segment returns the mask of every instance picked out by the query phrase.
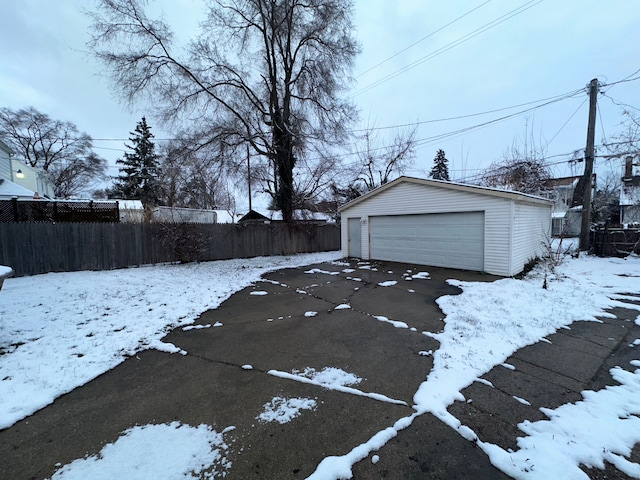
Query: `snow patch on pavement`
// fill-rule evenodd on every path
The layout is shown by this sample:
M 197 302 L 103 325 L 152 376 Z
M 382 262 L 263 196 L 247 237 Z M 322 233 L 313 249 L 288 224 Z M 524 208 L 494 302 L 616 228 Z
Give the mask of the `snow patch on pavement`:
M 366 397 L 382 402 L 403 405 L 407 405 L 407 403 L 401 400 L 394 399 L 382 394 L 370 392 L 366 392 L 344 385 L 340 382 L 322 383 L 323 381 L 327 381 L 322 377 L 318 379 L 308 377 L 296 370 L 292 371 L 295 373 L 289 373 L 276 370 L 270 370 L 266 373 L 277 377 L 314 385 L 332 390 L 359 396 Z
M 174 422 L 167 424 L 137 426 L 126 430 L 114 443 L 106 444 L 98 454 L 76 460 L 58 470 L 50 479 L 55 480 L 110 480 L 114 479 L 143 480 L 163 478 L 197 478 L 212 479 L 218 476 L 225 476 L 232 465 L 225 457 L 228 447 L 221 435 L 205 424 L 195 427 Z M 223 432 L 229 432 L 229 427 Z
M 181 329 L 184 331 L 188 331 L 196 329 L 201 329 L 210 328 L 211 326 L 211 324 L 206 324 L 204 325 L 192 325 L 186 326 Z
M 333 276 L 341 274 L 339 273 L 341 272 L 329 271 L 317 268 L 314 268 L 304 272 L 306 274 L 317 274 L 317 273 L 330 275 Z
M 313 399 L 301 398 L 292 398 L 274 397 L 270 402 L 264 405 L 265 410 L 255 418 L 265 423 L 274 422 L 274 421 L 284 425 L 300 415 L 301 410 L 315 410 L 317 406 L 317 402 Z
M 382 322 L 389 323 L 395 327 L 398 328 L 402 328 L 406 329 L 410 327 L 404 322 L 391 320 L 384 316 L 379 316 L 373 315 L 373 317 Z
M 308 378 L 321 385 L 330 388 L 342 386 L 348 386 L 358 384 L 363 380 L 356 375 L 335 367 L 326 367 L 319 371 L 313 368 L 308 367 L 301 371 L 294 370 L 292 373 L 299 376 Z

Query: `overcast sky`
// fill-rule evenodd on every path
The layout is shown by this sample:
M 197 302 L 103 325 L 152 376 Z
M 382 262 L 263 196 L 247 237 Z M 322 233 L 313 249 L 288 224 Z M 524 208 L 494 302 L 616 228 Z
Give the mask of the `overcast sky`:
M 363 48 L 354 72 L 357 81 L 351 93 L 361 112 L 360 127 L 371 125 L 382 127 L 421 122 L 418 131 L 419 145 L 415 168 L 407 173 L 423 177 L 430 170 L 437 149 L 444 149 L 450 162 L 450 169 L 453 179 L 469 178 L 493 161 L 500 159 L 507 147 L 528 137 L 544 148 L 557 177 L 572 174 L 565 154 L 585 147 L 588 103 L 586 90 L 566 99 L 486 126 L 442 139 L 436 136 L 481 124 L 537 106 L 533 101 L 555 97 L 584 88 L 593 77 L 610 86 L 602 87 L 607 96 L 600 96 L 596 143 L 610 142 L 620 130 L 622 108 L 613 101 L 640 108 L 640 80 L 610 85 L 627 77 L 640 77 L 640 3 L 636 0 L 512 0 L 424 1 L 357 0 L 355 15 L 356 34 Z M 142 115 L 152 115 L 140 104 L 129 110 L 111 94 L 108 82 L 100 76 L 102 68 L 86 52 L 88 20 L 81 10 L 94 4 L 88 0 L 25 0 L 2 2 L 0 38 L 0 106 L 15 108 L 33 106 L 54 118 L 71 121 L 94 138 L 97 151 L 111 162 L 121 155 L 124 141 Z M 189 38 L 203 11 L 198 0 L 157 0 L 170 23 L 176 26 L 180 37 Z M 520 107 L 454 121 L 436 122 L 429 121 L 501 109 L 527 103 Z M 158 139 L 171 136 L 149 120 Z M 596 159 L 598 169 L 616 162 Z M 394 130 L 380 130 L 381 135 L 391 135 Z

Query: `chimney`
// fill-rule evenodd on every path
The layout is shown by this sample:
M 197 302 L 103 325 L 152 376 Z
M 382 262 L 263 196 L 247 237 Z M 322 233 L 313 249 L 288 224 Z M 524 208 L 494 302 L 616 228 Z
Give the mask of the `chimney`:
M 625 168 L 624 181 L 631 181 L 633 176 L 633 162 L 632 164 L 633 157 L 631 156 L 627 156 L 625 160 Z

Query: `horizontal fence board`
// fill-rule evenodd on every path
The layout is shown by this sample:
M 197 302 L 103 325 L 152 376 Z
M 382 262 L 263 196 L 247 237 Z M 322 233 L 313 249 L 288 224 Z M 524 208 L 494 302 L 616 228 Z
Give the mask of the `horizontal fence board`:
M 340 227 L 334 224 L 295 223 L 290 225 L 283 223 L 262 224 L 258 223 L 241 224 L 113 223 L 53 223 L 18 222 L 14 223 L 0 223 L 0 265 L 10 266 L 17 276 L 54 272 L 92 270 L 106 270 L 159 263 L 204 261 L 338 250 L 340 246 Z

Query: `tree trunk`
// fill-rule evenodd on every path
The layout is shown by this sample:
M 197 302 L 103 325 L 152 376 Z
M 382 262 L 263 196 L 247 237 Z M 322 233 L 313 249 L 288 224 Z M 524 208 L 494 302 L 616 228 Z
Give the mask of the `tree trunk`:
M 279 183 L 276 198 L 276 206 L 282 213 L 283 221 L 289 223 L 293 221 L 293 196 L 294 191 L 293 176 L 293 171 L 295 164 L 295 159 L 293 153 L 293 139 L 284 122 L 280 117 L 274 124 L 274 130 L 273 130 L 275 149 L 275 163 L 278 171 Z

